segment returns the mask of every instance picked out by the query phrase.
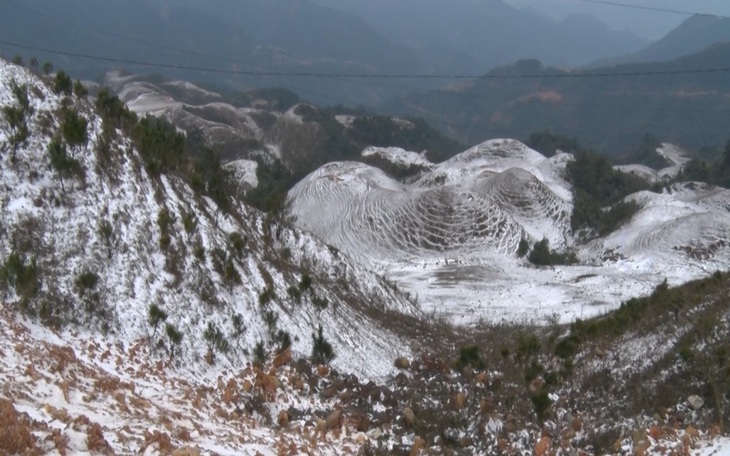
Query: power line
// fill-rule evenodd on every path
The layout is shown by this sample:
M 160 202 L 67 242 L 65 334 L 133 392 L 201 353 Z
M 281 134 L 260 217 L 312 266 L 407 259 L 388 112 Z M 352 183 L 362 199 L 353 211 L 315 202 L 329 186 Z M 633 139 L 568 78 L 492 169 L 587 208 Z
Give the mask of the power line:
M 684 15 L 689 16 L 695 16 L 713 17 L 730 19 L 730 16 L 709 13 L 695 12 L 663 8 L 629 4 L 604 0 L 578 0 L 585 3 L 600 4 L 619 7 L 650 11 Z
M 720 73 L 730 73 L 730 67 L 718 68 L 705 68 L 674 70 L 633 71 L 595 72 L 571 72 L 544 74 L 497 74 L 469 75 L 459 74 L 449 75 L 427 74 L 388 74 L 366 73 L 331 73 L 309 72 L 259 71 L 215 68 L 182 65 L 114 58 L 26 45 L 18 43 L 0 40 L 0 44 L 26 50 L 56 54 L 71 57 L 122 64 L 186 71 L 249 76 L 270 77 L 325 78 L 360 79 L 431 79 L 490 80 L 513 79 L 563 79 L 661 76 Z

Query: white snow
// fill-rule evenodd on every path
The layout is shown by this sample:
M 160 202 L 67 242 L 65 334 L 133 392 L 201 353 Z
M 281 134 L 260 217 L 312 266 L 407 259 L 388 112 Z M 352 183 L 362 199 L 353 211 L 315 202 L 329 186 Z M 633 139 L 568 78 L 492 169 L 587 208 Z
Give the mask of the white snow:
M 434 165 L 410 186 L 396 182 L 377 169 L 362 164 L 330 163 L 309 175 L 290 191 L 291 212 L 300 226 L 392 280 L 417 299 L 424 312 L 444 315 L 461 324 L 515 321 L 543 324 L 553 320 L 564 322 L 605 313 L 629 298 L 648 293 L 666 278 L 672 286 L 730 268 L 730 191 L 699 184 L 676 185 L 662 194 L 643 192 L 628 197 L 644 207 L 629 223 L 616 232 L 585 245 L 577 244 L 570 234 L 572 194 L 563 170 L 572 156 L 561 153 L 549 159 L 514 140 L 499 139 L 480 144 L 439 165 Z M 552 248 L 576 248 L 582 265 L 537 268 L 516 257 L 517 245 L 522 237 L 535 242 L 547 237 Z M 369 149 L 370 153 L 377 153 L 395 161 L 412 160 L 418 155 L 395 149 Z M 665 144 L 662 150 L 676 168 L 687 161 L 679 149 Z
M 0 259 L 4 260 L 13 249 L 13 238 L 30 237 L 39 268 L 54 273 L 43 277 L 41 295 L 70 304 L 67 311 L 96 325 L 106 322 L 110 336 L 125 344 L 153 333 L 146 317 L 152 303 L 169 313 L 168 321 L 184 334 L 178 359 L 187 370 L 206 371 L 202 357 L 208 349 L 202 335 L 208 321 L 230 335 L 233 314 L 241 314 L 248 329 L 228 355 L 219 357 L 220 366 L 236 366 L 251 359 L 250 351 L 259 339 L 274 345 L 264 320 L 264 310 L 272 310 L 278 317 L 277 329 L 291 334 L 295 356 L 310 356 L 312 345 L 311 334 L 321 322 L 337 354 L 335 367 L 370 379 L 390 374 L 394 357 L 410 354 L 408 343 L 367 316 L 369 306 L 417 315 L 421 312 L 403 296 L 387 286 L 380 277 L 298 230 L 268 225 L 263 215 L 236 202 L 230 215 L 222 214 L 210 199 L 199 197 L 177 177 L 151 178 L 129 140 L 120 135 L 112 144 L 107 164 L 101 164 L 96 146 L 102 133 L 102 122 L 87 103 L 74 99 L 73 104 L 89 122 L 89 143 L 74 154 L 85 171 L 85 181 L 67 177 L 62 182 L 49 165 L 46 148 L 59 123 L 55 120 L 47 133 L 41 133 L 40 118 L 48 113 L 55 113 L 62 100 L 26 70 L 0 62 L 0 107 L 14 102 L 8 87 L 10 79 L 33 86 L 42 96 L 30 96 L 34 113 L 28 124 L 33 133 L 27 145 L 18 149 L 16 164 L 11 164 L 6 152 L 0 161 L 0 212 L 4 234 L 0 238 Z M 90 316 L 80 310 L 87 305 L 74 286 L 79 275 L 87 270 L 98 274 L 99 314 Z M 306 292 L 298 304 L 289 296 L 288 287 L 297 286 L 305 270 L 313 277 L 313 293 L 330 303 L 326 309 L 318 310 Z M 163 208 L 171 214 L 170 247 L 165 252 L 160 245 L 161 231 L 157 221 Z M 241 282 L 228 284 L 216 264 L 216 250 L 231 262 Z M 232 254 L 229 233 L 237 232 L 246 240 L 243 251 Z M 276 295 L 267 306 L 259 303 L 260 295 L 270 286 Z M 109 245 L 98 228 L 104 220 L 113 228 Z M 188 233 L 182 223 L 189 213 L 195 221 L 192 231 Z M 0 143 L 5 141 L 6 127 L 4 119 L 0 119 Z M 254 165 L 242 162 L 241 169 L 250 177 Z M 6 296 L 5 306 L 15 305 L 18 296 Z M 193 253 L 198 249 L 203 254 L 200 260 Z M 286 261 L 280 258 L 283 251 L 289 252 Z

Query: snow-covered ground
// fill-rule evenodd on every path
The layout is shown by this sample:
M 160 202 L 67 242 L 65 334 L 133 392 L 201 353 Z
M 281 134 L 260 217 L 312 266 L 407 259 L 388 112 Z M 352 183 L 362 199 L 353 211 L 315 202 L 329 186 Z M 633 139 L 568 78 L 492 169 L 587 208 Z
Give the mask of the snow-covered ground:
M 604 313 L 629 298 L 649 293 L 666 278 L 672 286 L 730 268 L 730 191 L 700 184 L 677 184 L 660 195 L 645 191 L 628 197 L 642 204 L 642 210 L 628 223 L 610 236 L 579 246 L 570 234 L 571 189 L 563 174 L 571 155 L 559 154 L 549 159 L 514 140 L 495 140 L 481 144 L 439 165 L 425 163 L 421 155 L 393 149 L 369 149 L 366 154 L 376 153 L 397 163 L 415 160 L 429 170 L 411 185 L 400 184 L 377 169 L 360 163 L 331 163 L 310 174 L 288 193 L 297 224 L 379 272 L 413 295 L 426 313 L 446 314 L 456 323 L 519 321 L 539 324 L 554 321 L 567 322 Z M 536 242 L 546 237 L 553 248 L 577 247 L 581 265 L 537 268 L 515 255 L 521 238 Z M 687 160 L 678 148 L 664 144 L 661 151 L 673 165 L 665 174 L 676 173 Z
M 131 142 L 118 131 L 107 152 L 98 151 L 102 133 L 102 121 L 87 102 L 73 98 L 72 104 L 88 122 L 88 142 L 73 153 L 85 173 L 83 180 L 70 177 L 61 179 L 51 167 L 47 149 L 52 136 L 61 127 L 56 115 L 62 99 L 26 70 L 0 61 L 0 107 L 15 104 L 9 81 L 28 85 L 33 113 L 27 121 L 32 137 L 18 149 L 15 164 L 4 151 L 0 164 L 0 215 L 3 221 L 0 239 L 0 260 L 4 261 L 23 241 L 23 254 L 34 258 L 41 272 L 41 289 L 33 305 L 43 302 L 64 303 L 61 317 L 73 317 L 97 326 L 103 324 L 110 336 L 125 344 L 154 333 L 146 315 L 153 303 L 168 313 L 167 321 L 184 334 L 179 350 L 179 360 L 190 370 L 206 370 L 203 359 L 208 347 L 202 335 L 209 323 L 214 324 L 234 345 L 232 319 L 239 314 L 246 329 L 230 352 L 218 361 L 225 366 L 235 366 L 253 358 L 252 349 L 258 341 L 266 342 L 267 350 L 274 349 L 277 330 L 289 333 L 296 356 L 310 356 L 313 332 L 321 323 L 338 356 L 333 365 L 366 378 L 384 376 L 392 371 L 392 359 L 410 352 L 409 343 L 374 319 L 368 309 L 391 310 L 417 316 L 421 312 L 402 295 L 391 289 L 383 279 L 301 231 L 268 223 L 262 214 L 234 201 L 231 213 L 223 214 L 209 198 L 199 196 L 178 177 L 150 176 Z M 84 271 L 99 276 L 93 292 L 85 295 L 75 284 Z M 312 276 L 312 288 L 297 299 L 289 289 L 298 287 L 304 273 Z M 169 246 L 162 246 L 162 229 L 159 222 L 163 213 L 169 214 Z M 4 143 L 9 132 L 4 118 L 0 118 L 0 143 Z M 16 306 L 20 298 L 13 291 L 5 297 L 5 306 Z M 327 301 L 326 309 L 314 304 L 315 298 Z M 102 235 L 101 225 L 107 223 L 109 236 Z M 235 248 L 232 232 L 241 236 Z M 163 327 L 156 334 L 164 343 Z

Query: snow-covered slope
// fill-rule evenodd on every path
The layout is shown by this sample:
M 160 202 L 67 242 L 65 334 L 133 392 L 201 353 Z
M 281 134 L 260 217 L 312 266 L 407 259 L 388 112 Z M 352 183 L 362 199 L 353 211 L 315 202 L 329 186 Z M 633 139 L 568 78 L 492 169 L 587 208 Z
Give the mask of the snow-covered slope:
M 279 225 L 248 207 L 235 203 L 227 214 L 220 211 L 210 199 L 195 194 L 180 178 L 164 175 L 150 176 L 132 143 L 117 130 L 105 151 L 99 146 L 104 140 L 102 121 L 87 102 L 73 98 L 70 103 L 88 122 L 88 142 L 73 153 L 84 172 L 84 178 L 59 177 L 49 164 L 48 144 L 60 125 L 58 117 L 63 100 L 27 71 L 0 61 L 0 107 L 16 103 L 9 88 L 11 81 L 28 86 L 33 112 L 28 121 L 30 140 L 19 148 L 14 162 L 5 150 L 0 161 L 0 213 L 3 221 L 0 237 L 0 257 L 4 265 L 14 252 L 29 266 L 33 260 L 39 274 L 39 291 L 26 301 L 18 289 L 9 285 L 4 306 L 24 309 L 48 321 L 71 320 L 102 328 L 110 337 L 125 344 L 154 334 L 164 347 L 170 344 L 164 336 L 164 323 L 174 325 L 183 335 L 175 360 L 192 372 L 203 372 L 209 368 L 203 358 L 209 349 L 203 334 L 210 322 L 224 335 L 232 349 L 217 356 L 217 367 L 236 366 L 252 359 L 254 345 L 261 340 L 272 350 L 280 330 L 290 334 L 295 355 L 309 356 L 312 346 L 311 333 L 321 324 L 337 355 L 334 366 L 366 376 L 381 376 L 391 371 L 392 358 L 409 351 L 408 342 L 401 339 L 387 323 L 375 320 L 373 309 L 420 315 L 417 307 L 388 286 L 384 280 L 305 233 Z M 154 304 L 169 314 L 157 331 L 148 322 L 148 311 Z M 240 315 L 245 331 L 238 337 L 234 336 L 233 316 Z M 0 144 L 7 141 L 9 128 L 4 118 L 0 118 Z M 299 286 L 305 275 L 311 277 L 311 287 Z
M 556 318 L 562 322 L 606 312 L 631 297 L 647 293 L 666 278 L 674 285 L 730 266 L 730 191 L 692 183 L 677 185 L 662 194 L 643 192 L 627 197 L 640 203 L 643 209 L 626 225 L 607 237 L 582 246 L 571 235 L 572 190 L 565 177 L 565 164 L 573 158 L 566 153 L 547 158 L 514 140 L 493 140 L 474 147 L 441 164 L 418 164 L 427 170 L 413 184 L 401 184 L 377 169 L 360 163 L 331 163 L 310 174 L 290 191 L 289 200 L 297 225 L 387 276 L 416 296 L 425 310 L 444 313 L 462 324 L 483 321 L 532 321 L 540 324 Z M 553 248 L 575 248 L 581 261 L 580 265 L 537 268 L 515 255 L 521 238 L 537 242 L 545 237 Z M 666 144 L 661 150 L 674 165 L 661 175 L 675 175 L 686 160 L 678 149 Z M 384 149 L 377 153 L 397 163 L 417 156 Z

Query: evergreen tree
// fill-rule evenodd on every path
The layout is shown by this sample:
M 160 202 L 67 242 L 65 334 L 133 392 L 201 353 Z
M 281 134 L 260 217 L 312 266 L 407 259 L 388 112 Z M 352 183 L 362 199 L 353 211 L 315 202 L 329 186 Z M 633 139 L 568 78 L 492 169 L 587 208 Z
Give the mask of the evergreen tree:
M 153 328 L 153 333 L 152 338 L 154 338 L 159 324 L 167 319 L 167 313 L 155 304 L 151 304 L 148 311 L 148 322 Z
M 320 323 L 317 334 L 313 333 L 312 334 L 313 345 L 311 358 L 312 362 L 318 364 L 329 364 L 335 357 L 334 351 L 332 345 L 324 338 L 322 325 Z

